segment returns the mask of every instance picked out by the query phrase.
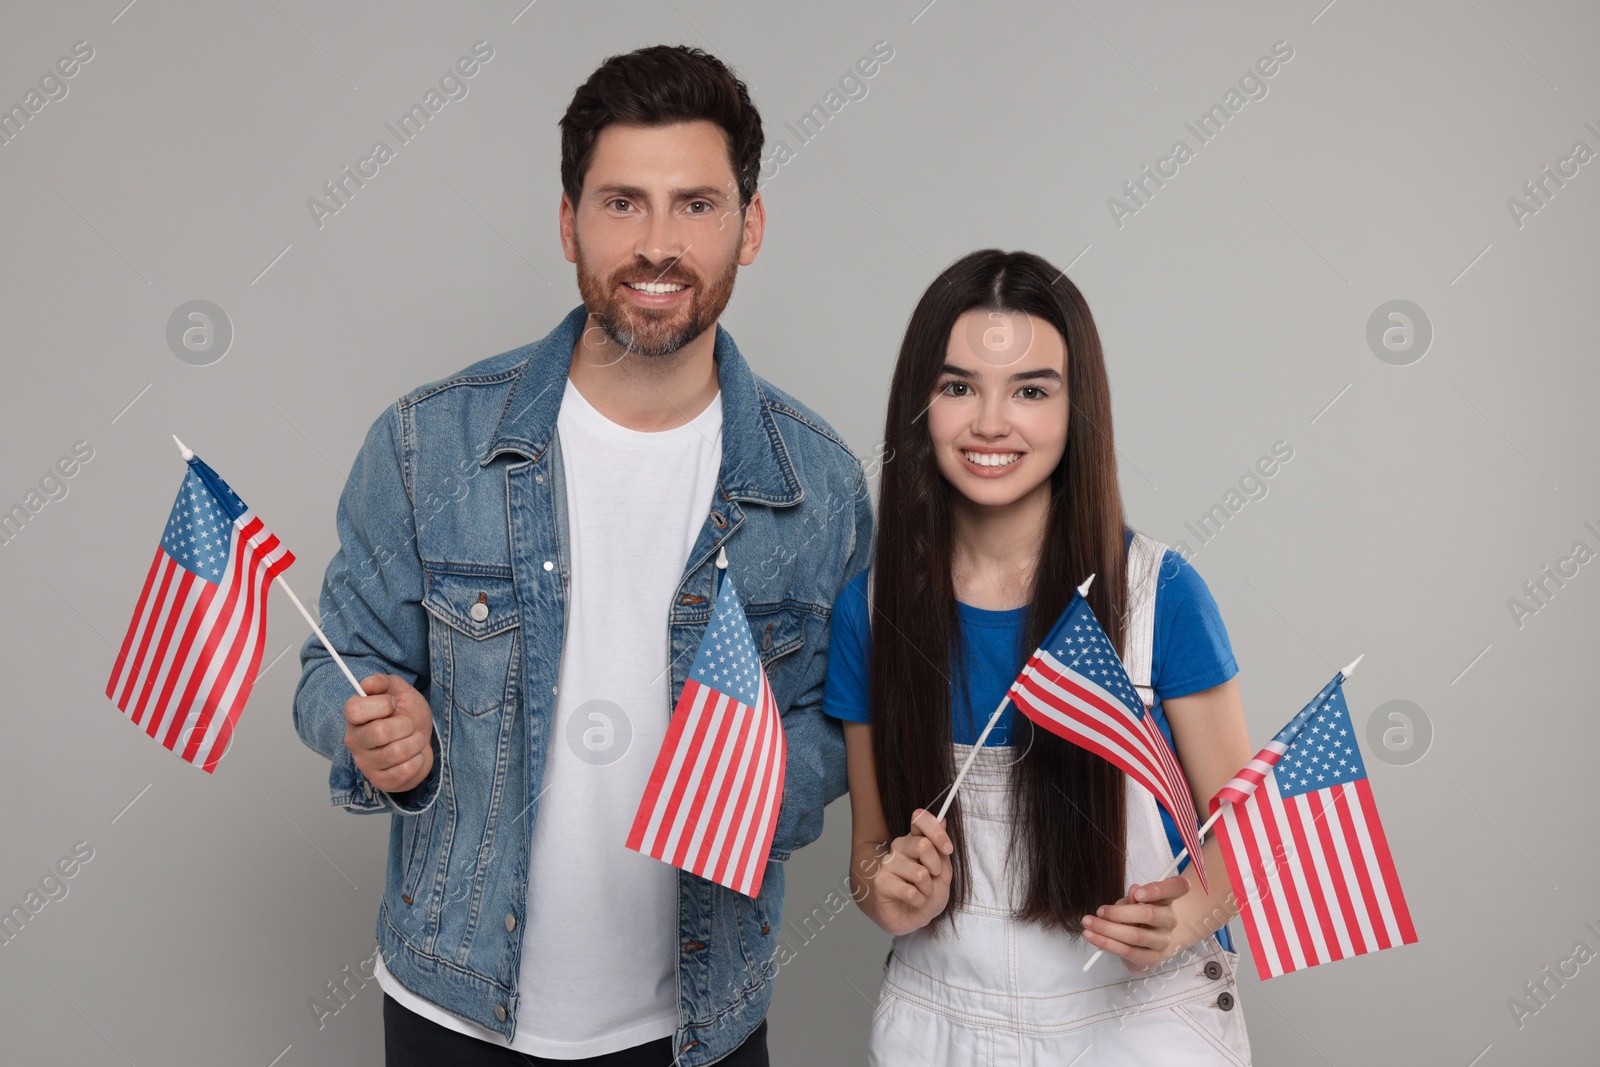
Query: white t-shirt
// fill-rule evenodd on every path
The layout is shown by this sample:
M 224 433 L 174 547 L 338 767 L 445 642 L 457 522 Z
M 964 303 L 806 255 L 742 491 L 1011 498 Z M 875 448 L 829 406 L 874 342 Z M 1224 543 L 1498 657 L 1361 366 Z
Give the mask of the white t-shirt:
M 568 380 L 557 422 L 567 502 L 571 581 L 555 711 L 533 830 L 514 1050 L 545 1058 L 574 1059 L 601 1055 L 672 1035 L 676 1028 L 677 869 L 625 848 L 625 842 L 671 716 L 668 612 L 688 558 L 708 515 L 720 469 L 722 418 L 720 394 L 692 421 L 668 431 L 640 432 L 613 423 L 591 406 Z M 501 1035 L 459 1018 L 406 990 L 380 962 L 376 971 L 381 988 L 405 1007 L 448 1028 L 506 1047 Z

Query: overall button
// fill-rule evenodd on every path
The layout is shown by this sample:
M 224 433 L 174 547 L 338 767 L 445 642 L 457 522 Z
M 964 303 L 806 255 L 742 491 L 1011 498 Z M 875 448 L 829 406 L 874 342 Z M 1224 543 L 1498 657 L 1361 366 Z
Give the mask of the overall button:
M 1203 968 L 1203 972 L 1206 978 L 1213 980 L 1218 979 L 1222 973 L 1222 967 L 1217 961 L 1211 960 L 1206 963 Z
M 507 1017 L 507 1011 L 503 1005 L 495 1004 L 493 1012 L 497 1021 L 504 1022 Z
M 1218 997 L 1216 1003 L 1217 1007 L 1224 1011 L 1230 1011 L 1234 1006 L 1235 1001 L 1233 995 L 1228 992 L 1223 992 Z
M 508 913 L 505 917 L 504 924 L 507 932 L 514 932 L 516 925 L 516 919 L 514 914 Z

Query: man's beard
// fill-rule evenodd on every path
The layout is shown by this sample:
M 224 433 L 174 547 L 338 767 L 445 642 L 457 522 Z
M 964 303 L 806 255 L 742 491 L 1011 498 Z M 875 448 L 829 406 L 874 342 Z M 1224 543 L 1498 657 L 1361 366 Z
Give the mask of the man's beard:
M 612 342 L 630 353 L 648 357 L 660 357 L 675 353 L 714 325 L 730 300 L 738 268 L 738 252 L 731 256 L 720 276 L 708 286 L 678 260 L 661 270 L 643 261 L 619 270 L 604 282 L 588 268 L 579 245 L 577 261 L 578 286 L 587 311 Z M 657 310 L 635 307 L 619 289 L 625 282 L 679 284 L 691 287 L 688 301 L 681 307 Z

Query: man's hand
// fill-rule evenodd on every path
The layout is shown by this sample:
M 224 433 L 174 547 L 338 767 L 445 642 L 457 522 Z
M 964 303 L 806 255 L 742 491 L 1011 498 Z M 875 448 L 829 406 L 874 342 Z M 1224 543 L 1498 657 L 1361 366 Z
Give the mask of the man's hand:
M 361 684 L 367 696 L 352 696 L 344 706 L 343 713 L 347 726 L 344 740 L 358 768 L 373 786 L 386 792 L 397 793 L 413 788 L 425 780 L 433 765 L 431 738 L 433 726 L 431 708 L 423 696 L 403 679 L 394 675 L 378 674 L 366 677 Z

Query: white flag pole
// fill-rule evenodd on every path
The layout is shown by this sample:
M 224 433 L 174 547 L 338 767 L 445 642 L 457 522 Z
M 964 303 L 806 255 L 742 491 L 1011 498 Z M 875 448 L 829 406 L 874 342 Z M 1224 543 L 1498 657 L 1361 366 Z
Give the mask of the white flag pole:
M 988 736 L 996 724 L 1010 697 L 1009 689 L 989 719 L 959 771 L 942 804 L 936 817 L 936 821 L 942 821 L 955 797 L 956 793 Z M 1085 596 L 1095 576 L 1091 574 L 1077 589 L 1079 596 Z
M 1231 805 L 1231 801 L 1225 800 L 1198 829 L 1196 837 L 1203 845 L 1206 833 L 1217 821 Z M 1187 846 L 1179 851 L 1167 868 L 1157 881 L 1163 880 L 1173 875 L 1188 852 Z M 1341 671 L 1341 682 L 1349 678 L 1365 654 L 1362 654 Z M 1105 949 L 1098 949 L 1082 967 L 1083 972 L 1087 972 L 1104 953 Z
M 280 586 L 316 634 L 324 647 L 353 686 L 357 695 L 368 696 L 344 660 L 333 647 L 319 625 L 285 581 L 280 573 L 274 580 Z M 194 458 L 195 453 L 173 434 L 174 440 L 183 458 L 186 462 Z

